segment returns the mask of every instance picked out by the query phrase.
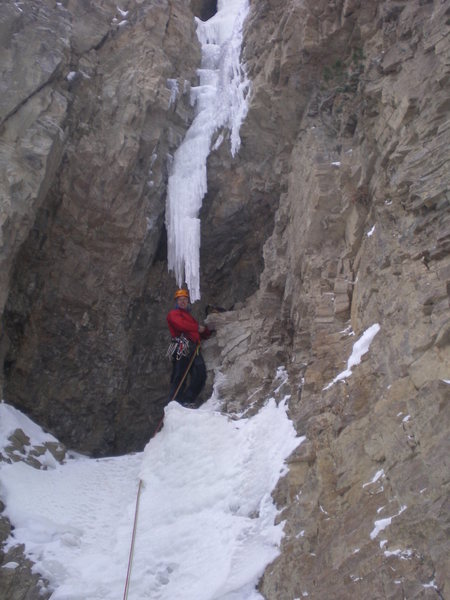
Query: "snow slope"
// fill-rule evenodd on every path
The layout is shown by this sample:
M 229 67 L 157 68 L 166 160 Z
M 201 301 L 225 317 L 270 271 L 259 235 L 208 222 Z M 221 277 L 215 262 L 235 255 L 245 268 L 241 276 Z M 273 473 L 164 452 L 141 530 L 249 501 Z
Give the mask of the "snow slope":
M 285 467 L 284 460 L 303 439 L 297 437 L 283 402 L 277 405 L 272 398 L 263 409 L 252 418 L 235 421 L 216 411 L 211 401 L 198 410 L 185 409 L 173 401 L 166 409 L 164 427 L 149 443 L 143 453 L 99 460 L 77 457 L 43 470 L 37 470 L 21 462 L 10 464 L 0 463 L 0 492 L 6 507 L 5 512 L 15 527 L 14 538 L 9 538 L 8 545 L 23 543 L 38 572 L 48 579 L 54 591 L 51 600 L 110 600 L 123 597 L 139 478 L 143 481 L 135 549 L 128 598 L 160 600 L 251 600 L 262 597 L 255 591 L 255 586 L 266 565 L 277 556 L 283 525 L 273 525 L 277 512 L 270 495 Z M 0 418 L 7 410 L 11 416 L 14 410 L 1 403 Z M 1 447 L 7 445 L 5 434 L 10 428 L 2 429 Z M 21 427 L 28 425 L 17 412 Z

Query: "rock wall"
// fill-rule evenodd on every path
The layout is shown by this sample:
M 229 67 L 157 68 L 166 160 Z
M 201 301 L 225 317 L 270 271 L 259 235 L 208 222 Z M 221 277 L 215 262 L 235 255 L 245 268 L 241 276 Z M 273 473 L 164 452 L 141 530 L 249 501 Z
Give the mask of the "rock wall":
M 164 357 L 166 327 L 160 302 L 172 293 L 174 285 L 163 266 L 165 189 L 172 154 L 180 142 L 193 115 L 189 97 L 189 86 L 196 81 L 199 52 L 190 3 L 182 0 L 140 2 L 118 9 L 115 2 L 84 3 L 9 2 L 3 15 L 3 80 L 7 93 L 2 97 L 4 178 L 2 184 L 7 202 L 2 206 L 3 240 L 0 302 L 4 307 L 1 349 L 5 380 L 5 398 L 54 432 L 70 446 L 98 455 L 142 447 L 161 417 L 167 388 L 167 379 L 158 380 L 158 374 L 168 372 Z M 148 281 L 152 265 L 157 276 Z M 134 416 L 130 427 L 129 412 Z
M 278 163 L 280 196 L 273 232 L 264 246 L 264 269 L 258 291 L 240 310 L 212 317 L 218 332 L 206 355 L 218 372 L 217 389 L 229 411 L 246 409 L 249 414 L 277 388 L 276 369 L 284 365 L 290 377 L 290 409 L 299 433 L 307 438 L 291 458 L 289 475 L 280 483 L 275 496 L 286 524 L 280 557 L 268 568 L 259 586 L 264 597 L 273 600 L 300 598 L 449 598 L 448 488 L 449 456 L 449 204 L 448 86 L 449 72 L 448 2 L 283 2 L 273 1 L 254 4 L 247 28 L 246 56 L 253 85 L 253 97 L 244 135 L 243 150 L 260 142 L 268 156 L 284 157 L 283 166 Z M 374 323 L 381 326 L 361 364 L 353 367 L 351 375 L 332 383 L 345 369 L 355 343 Z M 260 139 L 261 129 L 269 122 L 276 129 Z M 284 154 L 274 150 L 283 143 Z
M 448 489 L 450 359 L 449 354 L 449 64 L 449 0 L 260 0 L 251 3 L 243 55 L 252 85 L 250 110 L 241 131 L 242 147 L 233 160 L 225 142 L 208 159 L 208 192 L 202 211 L 202 299 L 197 315 L 208 302 L 232 310 L 207 317 L 218 332 L 203 348 L 211 377 L 227 411 L 253 413 L 269 395 L 290 397 L 290 415 L 305 441 L 291 457 L 289 472 L 274 492 L 286 533 L 279 558 L 265 571 L 259 590 L 268 600 L 374 598 L 445 598 L 449 596 Z M 170 159 L 192 117 L 188 94 L 200 58 L 191 15 L 208 16 L 215 10 L 215 2 L 162 0 L 134 2 L 124 17 L 113 2 L 7 2 L 0 18 L 2 89 L 1 163 L 4 168 L 0 284 L 4 309 L 1 346 L 5 398 L 56 434 L 65 444 L 97 455 L 141 449 L 161 417 L 167 386 L 165 313 L 175 284 L 167 274 L 164 225 L 164 197 Z M 381 328 L 351 375 L 333 382 L 346 367 L 356 341 L 375 323 Z M 285 368 L 290 382 L 280 387 L 279 367 Z

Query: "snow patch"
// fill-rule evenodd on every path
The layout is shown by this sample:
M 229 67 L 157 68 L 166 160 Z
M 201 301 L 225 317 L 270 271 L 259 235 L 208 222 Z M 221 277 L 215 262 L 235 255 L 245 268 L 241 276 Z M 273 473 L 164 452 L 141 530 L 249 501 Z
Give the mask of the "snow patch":
M 7 563 L 3 565 L 2 564 L 2 568 L 11 569 L 15 569 L 19 567 L 19 563 L 12 561 Z
M 390 551 L 385 550 L 384 555 L 387 557 L 396 556 L 404 560 L 409 559 L 412 555 L 413 554 L 411 550 L 405 550 L 398 549 Z
M 336 376 L 328 385 L 323 388 L 323 391 L 327 390 L 333 386 L 337 382 L 347 378 L 352 374 L 352 367 L 360 364 L 362 356 L 368 352 L 371 344 L 375 336 L 380 330 L 380 325 L 377 323 L 367 329 L 353 347 L 352 353 L 347 363 L 347 369 Z
M 41 446 L 48 442 L 59 442 L 55 437 L 47 433 L 40 427 L 18 410 L 2 401 L 0 404 L 0 451 L 10 446 L 9 437 L 18 429 L 22 430 L 29 439 L 29 446 Z
M 434 580 L 432 580 L 427 584 L 423 584 L 423 587 L 426 588 L 432 588 L 438 590 L 438 588 Z
M 407 506 L 402 506 L 397 514 L 393 515 L 393 516 L 378 520 L 374 521 L 374 527 L 370 535 L 370 539 L 374 539 L 378 536 L 380 532 L 387 528 L 392 523 L 392 519 L 400 515 L 406 510 Z M 380 546 L 381 548 L 381 543 Z
M 381 478 L 385 476 L 385 473 L 383 469 L 382 469 L 378 471 L 377 471 L 372 479 L 368 482 L 364 484 L 363 485 L 362 487 L 364 488 L 376 482 Z

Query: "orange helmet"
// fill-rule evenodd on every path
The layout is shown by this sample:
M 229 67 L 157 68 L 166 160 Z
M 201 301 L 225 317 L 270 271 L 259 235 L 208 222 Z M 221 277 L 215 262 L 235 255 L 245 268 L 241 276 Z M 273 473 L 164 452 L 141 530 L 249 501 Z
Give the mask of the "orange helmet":
M 177 299 L 181 297 L 185 297 L 189 299 L 189 292 L 185 289 L 179 289 L 175 292 L 174 297 L 174 299 Z

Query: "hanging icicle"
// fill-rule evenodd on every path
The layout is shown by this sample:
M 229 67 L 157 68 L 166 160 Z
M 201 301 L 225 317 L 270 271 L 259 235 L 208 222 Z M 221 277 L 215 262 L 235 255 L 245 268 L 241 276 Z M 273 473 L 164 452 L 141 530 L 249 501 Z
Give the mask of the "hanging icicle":
M 247 104 L 249 82 L 240 61 L 243 30 L 243 24 L 249 8 L 248 0 L 219 0 L 217 13 L 205 23 L 197 19 L 197 35 L 202 47 L 202 62 L 199 71 L 199 86 L 192 89 L 192 99 L 196 107 L 196 116 L 182 143 L 175 153 L 171 174 L 169 178 L 166 209 L 166 225 L 168 237 L 168 269 L 173 271 L 178 285 L 187 284 L 192 302 L 200 299 L 200 220 L 198 216 L 207 190 L 207 159 L 210 152 L 213 133 L 224 126 L 230 130 L 231 152 L 233 156 L 238 152 L 240 144 L 239 129 L 248 111 Z

